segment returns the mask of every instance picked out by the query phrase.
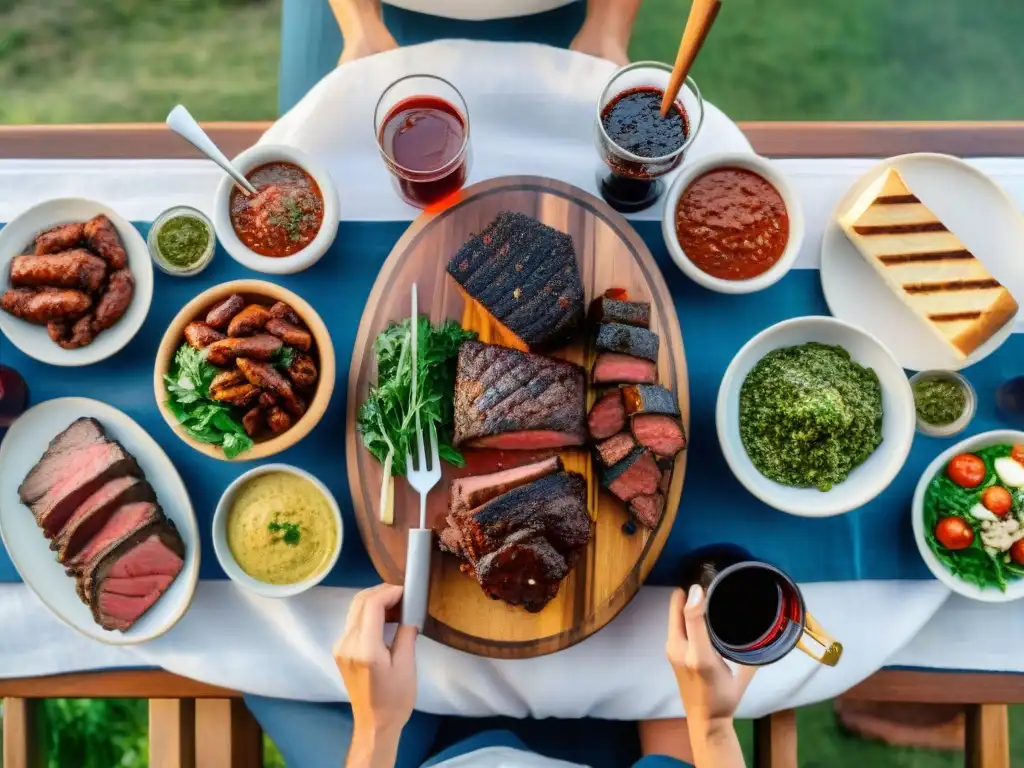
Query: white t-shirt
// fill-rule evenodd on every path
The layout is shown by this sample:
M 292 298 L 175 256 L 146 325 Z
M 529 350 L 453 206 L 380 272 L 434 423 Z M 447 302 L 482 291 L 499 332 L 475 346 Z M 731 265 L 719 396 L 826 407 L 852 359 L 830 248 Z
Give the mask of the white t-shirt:
M 437 764 L 436 768 L 588 768 L 582 765 L 553 759 L 531 752 L 527 752 L 507 747 L 487 747 L 467 754 L 452 758 L 442 763 Z
M 449 18 L 467 20 L 482 20 L 523 16 L 544 12 L 569 4 L 575 0 L 385 0 L 388 4 L 408 10 Z

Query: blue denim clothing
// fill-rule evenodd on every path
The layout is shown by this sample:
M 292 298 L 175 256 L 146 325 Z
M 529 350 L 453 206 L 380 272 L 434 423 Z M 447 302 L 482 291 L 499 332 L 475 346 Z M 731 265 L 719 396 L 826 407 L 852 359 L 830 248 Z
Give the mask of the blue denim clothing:
M 387 5 L 383 5 L 383 18 L 399 45 L 411 45 L 439 39 L 468 39 L 505 42 L 534 42 L 567 48 L 585 18 L 585 2 L 575 2 L 550 11 L 527 16 L 481 21 L 456 20 L 406 10 Z M 279 111 L 283 114 L 302 98 L 308 90 L 337 65 L 343 43 L 339 28 L 327 0 L 284 0 L 282 14 L 281 60 L 279 74 Z

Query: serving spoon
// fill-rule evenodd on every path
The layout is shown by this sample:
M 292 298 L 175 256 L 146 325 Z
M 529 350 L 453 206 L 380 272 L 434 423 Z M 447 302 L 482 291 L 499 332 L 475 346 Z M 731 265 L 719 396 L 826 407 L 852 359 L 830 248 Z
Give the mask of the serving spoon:
M 205 132 L 185 107 L 180 104 L 172 109 L 166 119 L 166 124 L 176 133 L 185 139 L 229 174 L 246 195 L 255 195 L 257 191 L 244 175 L 236 169 Z

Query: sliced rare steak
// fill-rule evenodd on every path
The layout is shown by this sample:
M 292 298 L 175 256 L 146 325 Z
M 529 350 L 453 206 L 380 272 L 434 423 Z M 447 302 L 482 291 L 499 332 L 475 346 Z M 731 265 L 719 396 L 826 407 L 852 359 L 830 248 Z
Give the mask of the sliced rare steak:
M 162 512 L 158 504 L 146 500 L 122 505 L 113 512 L 100 530 L 73 556 L 64 563 L 68 575 L 75 576 L 88 572 L 95 564 L 120 543 L 137 531 L 162 517 Z
M 167 590 L 180 572 L 184 563 L 184 545 L 173 523 L 164 518 L 134 533 L 105 555 L 84 578 L 83 590 L 96 622 L 105 629 L 127 631 L 148 611 Z
M 565 342 L 579 326 L 584 316 L 584 292 L 571 237 L 524 214 L 504 211 L 482 231 L 466 242 L 448 263 L 447 270 L 466 292 L 485 307 L 487 311 L 532 349 L 550 349 Z
M 597 384 L 616 384 L 647 383 L 652 384 L 657 381 L 657 368 L 654 362 L 633 356 L 611 352 L 603 352 L 597 356 L 592 369 L 592 383 Z
M 583 370 L 574 364 L 505 347 L 467 340 L 459 348 L 455 388 L 455 417 L 454 446 L 459 447 L 485 447 L 516 450 L 536 450 L 581 445 L 588 439 L 585 421 L 585 379 Z
M 620 390 L 616 388 L 602 396 L 597 400 L 587 416 L 588 429 L 591 437 L 595 440 L 602 440 L 612 436 L 624 429 L 626 422 L 626 415 Z
M 652 494 L 637 496 L 630 503 L 630 511 L 636 520 L 648 529 L 654 530 L 661 518 L 665 503 L 665 498 L 661 493 L 657 492 Z
M 554 598 L 569 569 L 566 559 L 544 538 L 527 528 L 508 537 L 499 549 L 484 556 L 476 565 L 476 577 L 487 595 L 495 599 L 500 599 L 511 605 L 520 605 L 530 612 L 539 612 Z
M 84 417 L 76 420 L 67 428 L 51 440 L 46 451 L 30 471 L 18 489 L 20 500 L 27 505 L 31 505 L 43 498 L 66 473 L 67 465 L 66 456 L 88 445 L 105 442 L 105 434 L 99 422 L 92 418 Z
M 108 481 L 126 475 L 141 475 L 141 471 L 133 457 L 117 442 L 106 441 L 90 444 L 78 450 L 62 454 L 57 462 L 60 468 L 60 476 L 43 496 L 29 506 L 46 538 L 53 538 L 64 526 L 75 510 Z
M 636 302 L 617 299 L 607 295 L 603 295 L 594 300 L 590 305 L 589 321 L 595 324 L 606 323 L 616 323 L 648 328 L 650 320 L 650 304 L 646 302 Z
M 636 442 L 631 432 L 623 431 L 599 443 L 596 447 L 599 459 L 605 467 L 611 467 L 629 455 L 636 446 Z
M 602 484 L 622 501 L 628 502 L 640 495 L 650 495 L 657 491 L 661 477 L 661 472 L 650 452 L 642 448 L 637 448 L 625 458 L 603 473 Z
M 657 413 L 678 416 L 680 413 L 677 400 L 673 393 L 662 386 L 657 384 L 641 384 L 622 388 L 626 414 L 649 413 Z
M 658 456 L 665 457 L 673 457 L 686 447 L 686 438 L 682 423 L 677 417 L 660 414 L 638 414 L 632 418 L 631 427 L 634 436 L 639 444 L 649 449 Z
M 596 342 L 598 350 L 629 355 L 651 361 L 656 363 L 658 358 L 659 342 L 659 337 L 648 329 L 616 323 L 606 323 L 599 326 Z
M 51 540 L 50 548 L 56 551 L 58 562 L 66 563 L 78 553 L 103 527 L 115 511 L 123 505 L 140 501 L 155 501 L 155 495 L 149 483 L 138 477 L 127 475 L 108 481 L 77 508 L 56 537 Z

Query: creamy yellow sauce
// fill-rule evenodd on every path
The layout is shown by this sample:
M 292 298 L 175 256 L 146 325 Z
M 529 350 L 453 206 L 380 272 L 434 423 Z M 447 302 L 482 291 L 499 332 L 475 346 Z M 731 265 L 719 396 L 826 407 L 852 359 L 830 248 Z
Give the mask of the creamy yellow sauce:
M 251 577 L 269 584 L 295 584 L 322 573 L 337 544 L 338 530 L 329 502 L 316 486 L 305 478 L 284 472 L 272 472 L 255 477 L 243 484 L 236 495 L 229 511 L 227 522 L 227 539 L 230 551 L 241 568 Z

